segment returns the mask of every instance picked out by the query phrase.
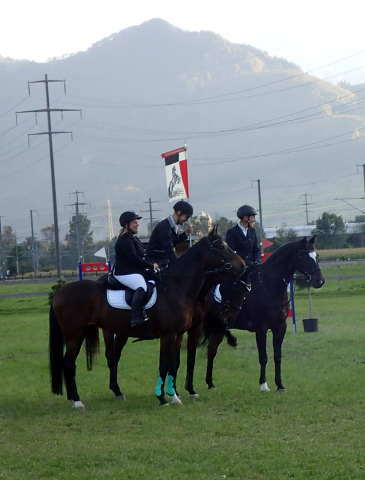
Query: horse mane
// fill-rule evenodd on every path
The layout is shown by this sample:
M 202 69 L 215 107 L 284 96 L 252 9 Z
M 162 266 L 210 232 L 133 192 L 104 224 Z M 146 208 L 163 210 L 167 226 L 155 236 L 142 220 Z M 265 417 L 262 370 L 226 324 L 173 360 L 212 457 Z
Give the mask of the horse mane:
M 315 235 L 314 235 L 308 240 L 306 236 L 300 240 L 289 242 L 281 246 L 269 256 L 265 262 L 263 263 L 261 268 L 270 268 L 277 264 L 284 255 L 288 255 L 290 252 L 301 249 L 308 250 L 310 251 L 314 249 Z

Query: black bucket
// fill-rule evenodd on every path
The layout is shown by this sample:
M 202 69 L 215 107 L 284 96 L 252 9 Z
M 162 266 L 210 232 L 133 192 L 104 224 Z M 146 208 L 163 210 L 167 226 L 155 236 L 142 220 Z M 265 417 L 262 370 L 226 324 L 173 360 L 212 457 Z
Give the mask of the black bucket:
M 308 332 L 306 333 L 313 332 L 318 332 L 318 319 L 316 318 L 308 318 L 302 320 L 303 322 L 304 332 Z

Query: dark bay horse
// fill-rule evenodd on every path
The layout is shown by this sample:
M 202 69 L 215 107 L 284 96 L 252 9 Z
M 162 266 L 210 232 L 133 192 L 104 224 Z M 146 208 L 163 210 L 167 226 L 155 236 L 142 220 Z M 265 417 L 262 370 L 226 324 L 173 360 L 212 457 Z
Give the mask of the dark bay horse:
M 194 310 L 192 324 L 187 333 L 187 367 L 185 383 L 185 388 L 189 393 L 189 398 L 198 397 L 193 385 L 193 379 L 197 348 L 200 342 L 203 331 L 204 321 L 208 322 L 212 322 L 213 327 L 216 325 L 224 326 L 233 324 L 241 310 L 241 306 L 247 294 L 251 289 L 251 282 L 249 269 L 238 278 L 234 278 L 227 276 L 221 276 L 213 275 L 207 278 L 203 287 L 194 305 Z M 219 292 L 216 291 L 219 285 Z
M 161 405 L 167 404 L 165 397 L 165 382 L 167 377 L 166 393 L 171 397 L 173 403 L 179 403 L 175 390 L 176 364 L 176 353 L 180 348 L 182 337 L 191 325 L 194 303 L 202 287 L 207 272 L 213 269 L 224 270 L 235 276 L 241 275 L 245 268 L 243 260 L 233 252 L 218 234 L 216 226 L 209 234 L 194 245 L 168 269 L 161 273 L 161 282 L 156 277 L 157 300 L 154 306 L 148 310 L 149 327 L 154 337 L 160 339 L 159 377 L 155 393 Z M 109 306 L 106 296 L 106 290 L 104 284 L 90 280 L 82 280 L 65 285 L 55 294 L 50 311 L 50 330 L 49 343 L 51 384 L 53 393 L 62 395 L 63 378 L 66 384 L 67 398 L 73 402 L 73 407 L 83 409 L 77 390 L 75 375 L 76 371 L 75 363 L 84 339 L 86 350 L 88 369 L 92 368 L 93 358 L 99 345 L 98 327 L 106 331 L 107 342 L 113 334 L 117 334 L 120 342 L 124 345 L 129 337 L 141 337 L 144 333 L 144 325 L 130 328 L 130 311 L 117 309 Z M 64 341 L 66 346 L 65 354 L 63 351 Z
M 281 376 L 282 343 L 285 335 L 287 326 L 286 321 L 289 312 L 288 285 L 296 271 L 300 272 L 314 288 L 321 288 L 325 282 L 318 264 L 318 256 L 315 249 L 315 235 L 308 240 L 305 236 L 301 241 L 291 242 L 282 246 L 271 255 L 251 278 L 252 288 L 247 294 L 233 327 L 238 329 L 247 330 L 255 333 L 260 365 L 260 376 L 259 380 L 261 392 L 269 391 L 266 380 L 267 350 L 267 331 L 272 330 L 275 370 L 275 382 L 278 390 L 285 391 Z M 224 324 L 214 324 L 206 317 L 205 324 L 205 337 L 209 338 L 208 351 L 208 360 L 206 376 L 206 382 L 209 388 L 214 388 L 213 379 L 213 364 L 218 348 L 224 336 Z

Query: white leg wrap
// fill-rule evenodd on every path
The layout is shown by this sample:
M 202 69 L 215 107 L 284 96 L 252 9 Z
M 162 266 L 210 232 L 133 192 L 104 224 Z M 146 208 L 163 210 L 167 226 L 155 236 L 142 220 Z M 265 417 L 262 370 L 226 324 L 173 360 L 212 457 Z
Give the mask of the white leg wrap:
M 267 382 L 266 382 L 262 384 L 261 383 L 260 390 L 262 392 L 268 392 L 271 390 L 268 387 Z
M 174 395 L 170 396 L 171 402 L 171 404 L 182 404 L 181 400 L 179 398 L 175 393 Z
M 73 401 L 72 406 L 73 409 L 80 410 L 85 410 L 85 406 L 83 405 L 81 401 Z

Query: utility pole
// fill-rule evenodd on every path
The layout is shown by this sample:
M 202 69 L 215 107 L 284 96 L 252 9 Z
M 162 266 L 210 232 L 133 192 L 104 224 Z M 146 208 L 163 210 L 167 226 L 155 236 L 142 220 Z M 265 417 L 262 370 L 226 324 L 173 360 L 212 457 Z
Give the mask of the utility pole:
M 76 229 L 77 243 L 78 257 L 78 261 L 82 262 L 83 256 L 82 238 L 81 233 L 80 225 L 79 206 L 84 205 L 86 205 L 86 203 L 80 203 L 78 200 L 78 194 L 83 193 L 85 192 L 81 192 L 75 191 L 70 194 L 70 195 L 75 194 L 76 196 L 76 200 L 75 204 L 67 205 L 70 206 L 75 206 L 76 214 Z
M 37 268 L 36 253 L 34 236 L 33 221 L 33 214 L 34 210 L 30 210 L 31 228 L 31 252 L 33 267 L 34 274 L 35 278 L 37 277 L 38 273 Z
M 258 185 L 258 196 L 259 206 L 260 226 L 260 237 L 261 253 L 262 257 L 264 255 L 263 240 L 263 226 L 262 213 L 261 194 L 261 190 L 260 181 L 259 179 L 257 180 L 252 180 L 252 182 L 255 182 L 256 181 Z
M 304 203 L 300 204 L 301 205 L 305 205 L 306 219 L 306 225 L 309 225 L 308 212 L 308 205 L 312 205 L 312 203 L 308 203 L 308 194 L 306 193 L 303 195 L 300 196 L 303 197 L 304 195 Z
M 159 203 L 150 199 L 152 198 L 149 198 L 148 202 L 143 202 L 149 204 L 149 210 L 141 211 L 141 213 L 148 212 L 149 212 L 150 222 L 150 235 L 152 234 L 153 226 L 153 220 L 157 220 L 154 218 L 153 217 L 153 212 L 160 211 L 162 210 L 157 210 L 152 208 L 152 203 Z
M 44 109 L 33 110 L 16 112 L 16 114 L 21 113 L 47 113 L 48 131 L 32 134 L 28 134 L 28 140 L 30 135 L 48 135 L 49 141 L 50 162 L 51 172 L 52 193 L 53 205 L 54 228 L 55 244 L 55 249 L 57 272 L 58 278 L 61 278 L 61 261 L 59 239 L 59 233 L 58 220 L 56 191 L 55 174 L 54 163 L 53 146 L 52 135 L 59 134 L 70 133 L 72 136 L 72 132 L 58 131 L 52 131 L 51 116 L 51 112 L 77 111 L 81 112 L 81 110 L 71 109 L 51 109 L 50 107 L 48 83 L 61 82 L 64 84 L 64 92 L 66 93 L 65 80 L 48 80 L 47 73 L 44 80 L 28 82 L 28 90 L 30 96 L 30 84 L 39 83 L 44 83 L 46 91 L 46 108 Z

